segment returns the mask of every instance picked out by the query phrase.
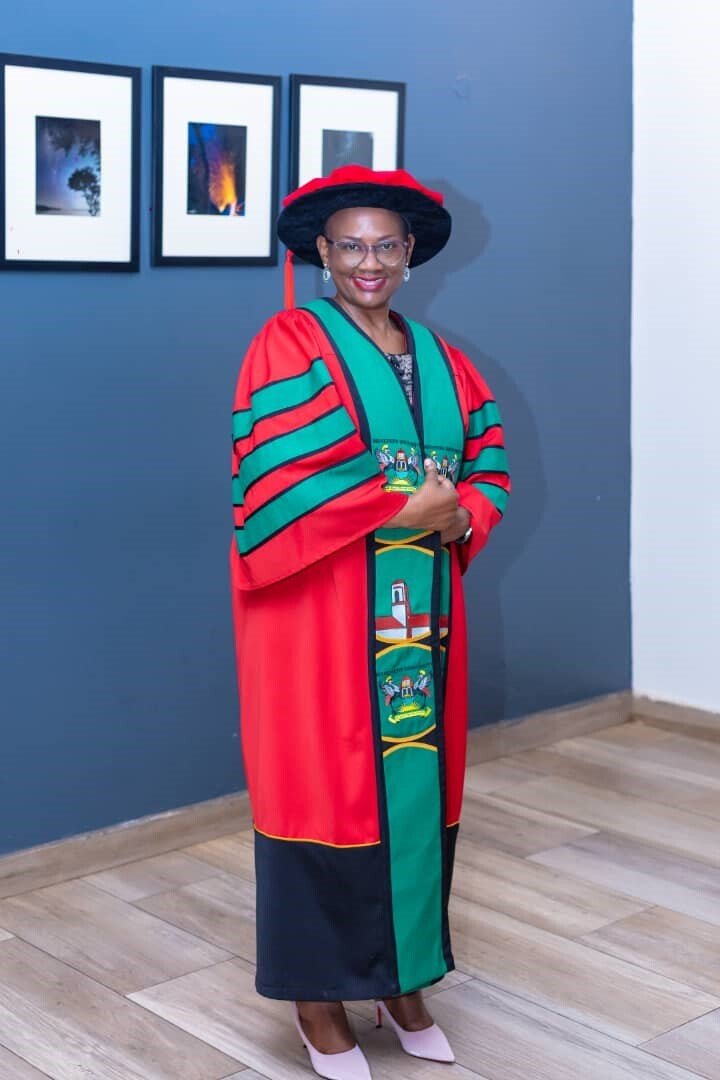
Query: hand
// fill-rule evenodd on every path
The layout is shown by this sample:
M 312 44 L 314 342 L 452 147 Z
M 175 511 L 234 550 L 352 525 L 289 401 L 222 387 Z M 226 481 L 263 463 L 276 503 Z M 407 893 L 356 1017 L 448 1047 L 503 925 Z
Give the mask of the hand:
M 467 530 L 471 522 L 471 516 L 468 510 L 462 506 L 458 506 L 456 512 L 456 519 L 453 527 L 446 530 L 441 534 L 441 540 L 442 544 L 446 544 L 450 542 L 461 538 Z
M 456 489 L 450 480 L 439 476 L 435 462 L 428 458 L 425 462 L 425 478 L 423 483 L 415 493 L 409 497 L 405 506 L 402 510 L 385 523 L 385 527 L 396 527 L 419 528 L 444 533 L 458 529 L 458 497 Z M 466 526 L 454 535 L 462 535 Z

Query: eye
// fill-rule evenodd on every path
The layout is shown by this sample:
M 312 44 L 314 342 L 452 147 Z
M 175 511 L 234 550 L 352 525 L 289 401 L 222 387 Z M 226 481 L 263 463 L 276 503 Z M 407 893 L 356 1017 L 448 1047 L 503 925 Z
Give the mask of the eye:
M 340 252 L 346 252 L 351 253 L 360 250 L 359 246 L 356 242 L 350 241 L 339 241 L 336 245 Z
M 382 242 L 380 246 L 380 250 L 386 253 L 394 252 L 398 250 L 400 246 L 399 242 L 390 240 Z

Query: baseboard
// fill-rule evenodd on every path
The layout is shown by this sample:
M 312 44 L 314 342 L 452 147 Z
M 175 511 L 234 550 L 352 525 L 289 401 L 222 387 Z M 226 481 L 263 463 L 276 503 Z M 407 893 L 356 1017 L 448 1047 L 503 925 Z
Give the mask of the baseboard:
M 656 727 L 691 735 L 709 741 L 720 741 L 720 713 L 714 712 L 696 707 L 652 699 L 644 695 L 633 695 L 631 711 L 633 718 L 646 720 Z
M 242 792 L 16 852 L 0 858 L 0 899 L 170 851 L 252 826 L 252 816 L 247 793 Z M 497 757 L 544 745 L 560 739 L 579 735 L 628 720 L 631 710 L 631 696 L 628 692 L 609 695 L 567 707 L 540 712 L 515 721 L 473 729 L 469 733 L 468 764 L 474 764 Z
M 496 758 L 543 746 L 563 738 L 570 738 L 626 721 L 630 718 L 632 710 L 632 695 L 629 690 L 606 695 L 557 709 L 544 710 L 518 719 L 472 729 L 469 734 L 468 749 L 468 766 Z
M 23 850 L 0 857 L 0 898 L 4 898 L 163 853 L 252 827 L 252 816 L 247 793 L 245 791 L 150 816 Z

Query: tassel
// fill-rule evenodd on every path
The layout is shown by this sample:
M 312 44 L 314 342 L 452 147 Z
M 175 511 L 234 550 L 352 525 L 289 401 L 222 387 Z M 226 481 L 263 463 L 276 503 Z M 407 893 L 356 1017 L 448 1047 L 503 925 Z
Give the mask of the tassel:
M 284 303 L 285 309 L 295 308 L 295 292 L 293 266 L 293 253 L 289 248 L 286 252 L 284 268 Z

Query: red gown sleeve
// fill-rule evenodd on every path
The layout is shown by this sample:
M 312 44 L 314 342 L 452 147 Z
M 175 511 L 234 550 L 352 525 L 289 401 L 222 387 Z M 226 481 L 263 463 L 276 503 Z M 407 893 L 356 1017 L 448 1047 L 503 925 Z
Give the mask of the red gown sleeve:
M 407 495 L 383 491 L 384 478 L 378 462 L 363 442 L 356 422 L 339 391 L 310 318 L 303 311 L 291 310 L 276 314 L 253 340 L 242 364 L 236 390 L 233 419 L 232 480 L 234 517 L 233 579 L 241 589 L 256 589 L 284 579 L 378 528 L 397 513 L 407 501 Z
M 466 355 L 451 347 L 447 347 L 455 374 L 463 409 L 467 416 L 466 435 L 460 474 L 457 486 L 459 501 L 470 513 L 473 532 L 468 544 L 456 545 L 461 569 L 465 573 L 470 562 L 487 543 L 491 530 L 502 520 L 511 488 L 501 415 L 489 386 Z

